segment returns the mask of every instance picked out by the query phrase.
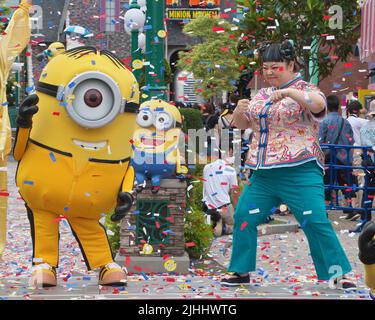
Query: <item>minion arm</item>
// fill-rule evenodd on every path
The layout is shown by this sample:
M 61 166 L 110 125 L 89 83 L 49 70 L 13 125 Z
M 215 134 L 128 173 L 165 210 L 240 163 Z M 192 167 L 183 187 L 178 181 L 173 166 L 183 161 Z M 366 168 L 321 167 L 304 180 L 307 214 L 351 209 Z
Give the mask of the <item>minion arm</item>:
M 129 166 L 127 171 L 126 172 L 122 185 L 122 187 L 121 191 L 130 193 L 130 192 L 133 188 L 135 176 L 135 174 L 134 170 L 132 166 Z
M 20 161 L 26 149 L 28 143 L 28 139 L 30 134 L 31 128 L 23 128 L 19 127 L 17 130 L 16 138 L 14 146 L 13 154 L 14 158 L 16 161 Z

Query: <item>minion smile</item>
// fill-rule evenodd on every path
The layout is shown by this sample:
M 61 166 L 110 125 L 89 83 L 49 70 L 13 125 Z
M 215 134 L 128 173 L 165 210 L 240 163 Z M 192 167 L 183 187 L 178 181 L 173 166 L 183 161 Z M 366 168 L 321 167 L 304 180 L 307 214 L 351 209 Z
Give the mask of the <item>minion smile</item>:
M 145 137 L 141 137 L 141 142 L 143 145 L 150 146 L 159 146 L 165 143 L 165 140 L 162 138 L 158 138 L 154 137 L 150 138 Z
M 107 145 L 107 141 L 93 142 L 82 141 L 77 139 L 73 139 L 74 144 L 84 149 L 91 150 L 98 150 L 102 149 Z

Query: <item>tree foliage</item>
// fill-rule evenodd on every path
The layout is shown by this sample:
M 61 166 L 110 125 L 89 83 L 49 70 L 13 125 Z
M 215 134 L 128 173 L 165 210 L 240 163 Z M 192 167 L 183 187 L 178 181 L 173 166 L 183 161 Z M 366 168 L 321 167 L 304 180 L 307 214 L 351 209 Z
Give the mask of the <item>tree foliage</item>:
M 7 20 L 6 15 L 9 14 L 9 8 L 5 5 L 5 1 L 4 0 L 0 0 L 0 32 L 4 30 L 5 29 L 5 25 L 7 22 Z
M 346 61 L 349 55 L 354 52 L 354 46 L 359 38 L 360 10 L 356 0 L 300 0 L 296 1 L 286 0 L 237 0 L 244 10 L 244 18 L 239 28 L 243 31 L 239 47 L 241 54 L 251 56 L 259 45 L 267 41 L 282 41 L 286 39 L 293 40 L 296 51 L 302 62 L 305 79 L 308 80 L 319 71 L 319 81 L 330 75 L 338 61 Z M 336 19 L 337 11 L 333 10 L 332 6 L 339 6 L 342 10 L 342 29 L 340 29 Z M 318 66 L 310 75 L 308 71 L 310 58 Z M 317 54 L 313 56 L 314 40 L 316 38 Z M 254 65 L 254 69 L 258 66 Z
M 204 97 L 203 98 L 208 99 L 221 94 L 223 90 L 234 91 L 236 83 L 241 73 L 241 65 L 246 64 L 247 57 L 242 57 L 238 55 L 237 47 L 238 43 L 238 31 L 232 30 L 235 26 L 224 20 L 217 17 L 211 17 L 204 16 L 196 18 L 184 26 L 183 32 L 191 37 L 197 37 L 201 42 L 191 46 L 189 51 L 179 53 L 179 60 L 177 66 L 179 68 L 193 73 L 196 80 L 197 78 L 196 87 L 197 93 Z

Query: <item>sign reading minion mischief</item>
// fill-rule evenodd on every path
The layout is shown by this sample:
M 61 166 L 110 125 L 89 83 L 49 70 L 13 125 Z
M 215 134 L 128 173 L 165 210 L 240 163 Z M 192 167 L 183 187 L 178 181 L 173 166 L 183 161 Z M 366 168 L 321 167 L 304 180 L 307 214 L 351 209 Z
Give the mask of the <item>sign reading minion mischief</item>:
M 194 19 L 200 16 L 218 16 L 220 12 L 220 8 L 210 9 L 169 9 L 168 7 L 167 12 L 167 16 L 169 20 L 177 20 Z

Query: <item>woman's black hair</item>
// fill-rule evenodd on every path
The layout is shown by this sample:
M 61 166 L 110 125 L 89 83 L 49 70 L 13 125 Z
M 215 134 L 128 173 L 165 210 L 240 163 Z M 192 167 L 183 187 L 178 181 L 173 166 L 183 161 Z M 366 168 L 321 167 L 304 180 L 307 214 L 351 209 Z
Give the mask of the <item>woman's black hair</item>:
M 295 62 L 294 67 L 294 72 L 298 71 L 298 66 L 300 66 L 297 60 L 297 56 L 294 49 L 293 45 L 290 41 L 286 40 L 281 43 L 272 43 L 268 42 L 264 44 L 259 48 L 260 60 L 261 63 L 268 62 L 285 62 L 289 64 L 291 62 Z

